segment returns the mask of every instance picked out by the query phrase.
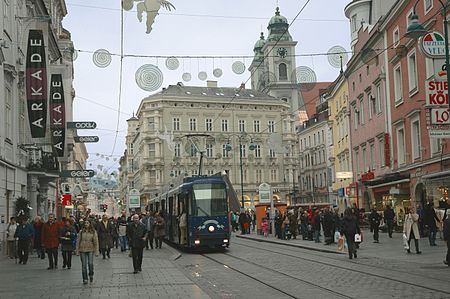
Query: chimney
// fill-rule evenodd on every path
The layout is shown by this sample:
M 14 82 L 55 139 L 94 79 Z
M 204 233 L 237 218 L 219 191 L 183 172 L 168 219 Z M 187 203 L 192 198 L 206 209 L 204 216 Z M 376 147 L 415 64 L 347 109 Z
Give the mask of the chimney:
M 240 86 L 241 91 L 242 90 L 245 90 L 245 84 L 243 81 Z
M 210 88 L 214 87 L 218 87 L 217 85 L 217 81 L 207 80 L 207 87 L 212 87 Z

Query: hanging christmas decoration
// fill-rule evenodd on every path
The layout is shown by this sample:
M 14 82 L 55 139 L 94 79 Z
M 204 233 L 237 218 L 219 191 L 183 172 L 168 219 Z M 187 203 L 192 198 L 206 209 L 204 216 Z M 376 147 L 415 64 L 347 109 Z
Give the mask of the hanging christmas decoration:
M 179 65 L 179 60 L 175 57 L 168 57 L 165 62 L 166 67 L 170 70 L 174 70 L 178 69 Z
M 142 89 L 146 91 L 154 91 L 160 88 L 163 82 L 163 74 L 160 69 L 156 66 L 152 64 L 145 64 L 138 69 L 135 74 L 135 79 L 138 86 Z
M 126 11 L 130 11 L 133 7 L 133 0 L 122 0 L 122 8 Z
M 111 54 L 105 49 L 100 49 L 96 51 L 95 51 L 93 55 L 93 61 L 96 66 L 102 68 L 104 68 L 110 65 L 112 58 L 111 59 Z
M 198 78 L 203 81 L 207 79 L 207 73 L 203 71 L 202 71 L 198 73 Z
M 185 72 L 187 73 L 183 73 L 182 77 L 183 81 L 188 82 L 190 81 L 192 76 L 190 75 L 192 74 Z
M 143 13 L 146 12 L 146 23 L 147 29 L 146 34 L 150 33 L 152 29 L 152 26 L 160 8 L 162 7 L 169 11 L 173 9 L 175 10 L 175 6 L 166 0 L 135 0 L 133 1 L 138 2 L 136 7 L 137 9 L 137 17 L 140 23 L 143 18 Z M 129 7 L 129 3 L 127 3 L 127 8 Z M 126 0 L 129 1 L 131 0 Z M 122 4 L 123 6 L 123 1 Z M 132 3 L 131 6 L 132 8 Z
M 346 49 L 341 46 L 338 45 L 333 47 L 329 49 L 327 53 L 328 57 L 328 61 L 330 65 L 336 68 L 340 68 L 346 64 L 348 60 L 348 55 Z
M 221 77 L 223 73 L 222 69 L 218 68 L 216 68 L 213 70 L 213 74 L 216 78 L 220 78 Z
M 243 74 L 245 71 L 245 64 L 240 61 L 235 61 L 232 65 L 232 71 L 236 74 Z

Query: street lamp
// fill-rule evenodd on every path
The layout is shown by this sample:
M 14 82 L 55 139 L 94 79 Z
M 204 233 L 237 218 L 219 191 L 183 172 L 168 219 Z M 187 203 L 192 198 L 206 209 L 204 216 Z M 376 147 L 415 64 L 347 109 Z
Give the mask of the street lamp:
M 241 207 L 243 210 L 244 206 L 244 193 L 243 174 L 243 166 L 242 157 L 243 159 L 242 150 L 243 150 L 242 143 L 242 139 L 246 137 L 247 133 L 242 131 L 242 135 L 238 135 L 239 143 L 239 151 L 240 171 L 240 175 L 241 195 Z M 249 150 L 255 150 L 255 146 L 252 141 L 249 146 Z M 228 143 L 225 148 L 228 151 L 232 150 L 232 146 Z
M 413 8 L 413 14 L 411 17 L 411 22 L 407 29 L 407 33 L 405 34 L 407 37 L 416 39 L 427 34 L 427 30 L 423 26 L 423 25 L 419 23 L 418 18 L 416 14 L 416 6 L 420 0 L 417 0 Z M 445 68 L 447 79 L 447 83 L 450 84 L 450 66 L 449 60 L 448 37 L 448 32 L 447 9 L 448 4 L 449 6 L 449 1 L 445 4 L 440 0 L 438 0 L 441 5 L 443 9 L 443 16 L 444 32 L 445 54 Z M 450 105 L 449 108 L 450 110 Z

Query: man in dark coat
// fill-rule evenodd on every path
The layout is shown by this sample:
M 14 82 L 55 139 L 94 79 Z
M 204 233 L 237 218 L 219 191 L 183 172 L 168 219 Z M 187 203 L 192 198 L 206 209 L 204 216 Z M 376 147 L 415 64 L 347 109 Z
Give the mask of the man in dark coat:
M 371 228 L 372 226 L 373 233 L 374 243 L 379 243 L 379 228 L 382 216 L 378 214 L 378 213 L 374 208 L 373 210 L 372 208 L 371 213 L 369 216 L 369 221 Z
M 142 271 L 142 268 L 143 250 L 145 246 L 146 240 L 147 231 L 144 224 L 139 220 L 139 216 L 136 214 L 132 216 L 132 222 L 127 227 L 127 235 L 131 249 L 133 261 L 134 273 L 135 274 Z
M 341 236 L 345 236 L 346 241 L 347 241 L 349 257 L 351 260 L 353 257 L 357 258 L 357 254 L 355 240 L 355 234 L 360 234 L 361 232 L 358 222 L 351 209 L 347 208 L 344 213 L 344 218 L 343 218 L 340 232 Z
M 393 224 L 395 216 L 395 214 L 394 212 L 389 205 L 387 205 L 385 210 L 384 211 L 384 220 L 386 224 L 388 231 L 389 238 L 392 238 L 393 228 Z
M 26 264 L 28 260 L 28 256 L 30 245 L 31 240 L 34 236 L 34 229 L 31 224 L 28 223 L 26 217 L 22 217 L 21 219 L 20 217 L 20 223 L 16 229 L 15 233 L 15 237 L 18 238 L 18 250 L 19 264 Z
M 333 221 L 332 216 L 329 210 L 330 209 L 325 209 L 323 216 L 323 221 L 322 226 L 324 234 L 325 244 L 326 245 L 328 245 L 332 243 L 334 237 L 332 234 L 333 225 Z
M 102 217 L 102 221 L 99 222 L 97 226 L 97 231 L 100 251 L 104 260 L 106 257 L 110 258 L 110 251 L 113 246 L 113 231 L 114 227 L 113 226 L 110 222 L 106 214 L 105 213 Z
M 434 209 L 434 205 L 432 201 L 430 201 L 424 210 L 424 220 L 425 228 L 426 226 L 429 230 L 429 242 L 430 246 L 437 246 L 436 242 L 436 238 L 437 228 L 436 221 L 440 221 L 436 214 L 435 210 Z

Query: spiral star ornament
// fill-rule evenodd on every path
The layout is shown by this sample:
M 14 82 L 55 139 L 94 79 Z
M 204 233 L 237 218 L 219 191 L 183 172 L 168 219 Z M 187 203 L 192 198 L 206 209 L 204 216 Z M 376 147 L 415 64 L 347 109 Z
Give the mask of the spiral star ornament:
M 235 61 L 232 65 L 232 71 L 236 74 L 243 74 L 245 71 L 245 64 L 240 61 Z
M 174 70 L 178 69 L 179 65 L 180 65 L 179 60 L 175 57 L 168 57 L 165 62 L 166 67 L 170 70 Z
M 146 91 L 154 91 L 160 88 L 163 82 L 163 74 L 160 69 L 156 66 L 152 64 L 145 64 L 138 69 L 135 74 L 135 79 L 138 86 L 142 89 Z
M 111 59 L 111 54 L 105 49 L 100 49 L 96 51 L 95 51 L 93 55 L 93 61 L 96 66 L 102 68 L 104 68 L 110 65 L 112 58 Z

